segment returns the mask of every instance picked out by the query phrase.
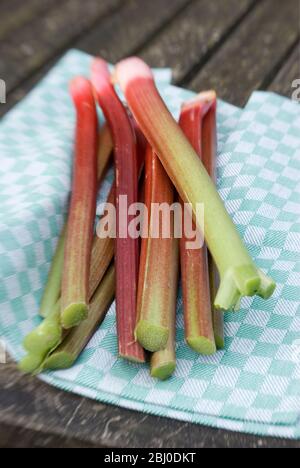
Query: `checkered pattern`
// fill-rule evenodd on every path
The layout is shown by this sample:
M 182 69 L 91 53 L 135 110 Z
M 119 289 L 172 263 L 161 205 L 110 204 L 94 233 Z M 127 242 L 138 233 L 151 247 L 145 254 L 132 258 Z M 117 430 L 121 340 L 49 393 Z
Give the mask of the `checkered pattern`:
M 297 438 L 300 434 L 299 419 L 300 397 L 300 309 L 299 305 L 300 263 L 300 183 L 300 115 L 298 105 L 272 94 L 254 93 L 244 112 L 223 102 L 219 102 L 218 125 L 219 135 L 218 188 L 251 253 L 260 267 L 274 277 L 279 285 L 274 297 L 267 302 L 257 298 L 244 300 L 240 313 L 226 315 L 226 348 L 210 358 L 199 356 L 186 346 L 184 339 L 181 292 L 179 291 L 177 322 L 177 367 L 175 375 L 168 382 L 160 382 L 150 378 L 147 366 L 131 364 L 117 358 L 117 342 L 114 304 L 106 319 L 72 369 L 44 374 L 41 378 L 53 385 L 98 400 L 146 412 L 233 430 Z M 57 239 L 66 211 L 69 192 L 74 116 L 66 85 L 73 74 L 87 74 L 91 57 L 71 50 L 38 87 L 1 122 L 0 131 L 1 170 L 0 187 L 1 212 L 0 217 L 0 337 L 4 337 L 13 356 L 19 360 L 23 355 L 21 343 L 23 336 L 39 323 L 38 306 Z M 169 71 L 156 72 L 161 91 L 173 114 L 177 117 L 181 102 L 192 96 L 190 92 L 168 85 Z M 98 199 L 103 200 L 112 178 L 111 172 Z

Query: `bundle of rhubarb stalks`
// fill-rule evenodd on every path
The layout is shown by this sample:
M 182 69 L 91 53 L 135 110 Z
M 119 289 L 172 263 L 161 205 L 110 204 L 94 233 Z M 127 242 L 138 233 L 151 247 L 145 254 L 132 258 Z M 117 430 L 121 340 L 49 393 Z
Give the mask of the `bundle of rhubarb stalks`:
M 115 297 L 119 357 L 141 364 L 149 358 L 151 376 L 164 380 L 173 374 L 176 366 L 175 339 L 176 305 L 180 269 L 183 297 L 185 336 L 187 344 L 198 353 L 211 355 L 224 345 L 223 311 L 237 311 L 242 297 L 256 295 L 268 300 L 275 288 L 275 283 L 256 267 L 249 255 L 215 187 L 216 129 L 216 93 L 211 91 L 201 93 L 191 101 L 183 104 L 179 121 L 175 121 L 158 93 L 151 71 L 145 63 L 137 58 L 129 58 L 117 64 L 112 75 L 103 59 L 95 59 L 92 65 L 91 80 L 78 76 L 71 82 L 70 89 L 76 112 L 74 164 L 72 191 L 68 219 L 59 240 L 40 307 L 40 314 L 45 320 L 24 339 L 24 347 L 27 353 L 19 365 L 24 372 L 38 373 L 46 369 L 64 369 L 72 366 L 98 328 Z M 194 230 L 205 236 L 205 243 L 199 248 L 192 248 L 183 228 L 180 240 L 175 233 L 174 210 L 169 210 L 170 235 L 165 236 L 160 225 L 158 235 L 153 235 L 153 228 L 157 223 L 157 206 L 176 203 L 192 207 L 188 214 Z M 107 202 L 115 208 L 116 219 L 109 209 L 100 219 L 95 234 L 96 196 L 112 157 L 114 161 L 115 177 Z M 136 221 L 130 209 L 124 213 L 124 196 L 129 207 L 141 202 L 147 207 L 146 215 L 140 220 L 142 236 L 130 235 L 130 229 Z M 105 116 L 105 123 L 100 129 L 97 114 L 97 104 Z M 120 100 L 114 86 L 119 84 L 127 103 Z M 199 203 L 205 207 L 201 223 L 197 215 Z M 186 216 L 181 223 L 187 223 Z

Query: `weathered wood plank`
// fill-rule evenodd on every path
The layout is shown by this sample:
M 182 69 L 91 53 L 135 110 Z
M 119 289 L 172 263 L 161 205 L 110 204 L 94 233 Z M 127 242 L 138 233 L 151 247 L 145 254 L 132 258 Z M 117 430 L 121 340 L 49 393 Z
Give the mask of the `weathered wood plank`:
M 134 53 L 142 47 L 152 36 L 157 34 L 161 28 L 165 26 L 168 22 L 191 2 L 191 0 L 150 0 L 130 0 L 126 2 L 126 7 L 112 15 L 100 26 L 97 25 L 92 31 L 75 45 L 83 50 L 95 55 L 100 55 L 104 58 L 114 63 L 125 56 Z
M 243 447 L 300 447 L 300 442 L 258 437 L 209 428 L 187 423 L 151 416 L 106 405 L 57 390 L 31 377 L 24 377 L 16 370 L 15 365 L 11 364 L 2 369 L 0 373 L 0 413 L 1 417 L 0 432 L 0 445 L 20 446 L 20 434 L 26 433 L 25 445 L 31 445 L 34 435 L 38 437 L 38 446 L 49 446 L 49 440 L 59 440 L 60 446 L 89 445 L 106 447 L 139 448 L 191 448 L 214 447 L 224 448 Z M 9 437 L 6 429 L 10 428 Z
M 284 64 L 268 88 L 269 90 L 285 95 L 283 96 L 291 97 L 293 92 L 296 90 L 291 86 L 294 80 L 300 79 L 300 42 L 299 42 L 288 59 Z
M 21 427 L 14 427 L 1 423 L 0 430 L 0 447 L 7 448 L 13 447 L 14 448 L 94 448 L 94 446 L 82 441 L 70 438 L 66 436 L 58 436 L 54 434 L 45 433 L 41 430 L 32 431 L 32 430 Z
M 72 47 L 78 48 L 92 54 L 99 54 L 111 62 L 115 62 L 127 55 L 135 53 L 135 49 L 140 49 L 147 40 L 180 12 L 182 8 L 189 4 L 191 0 L 173 0 L 171 4 L 168 0 L 154 0 L 150 2 L 147 0 L 131 0 L 126 2 L 126 8 L 123 8 L 111 15 L 102 22 L 98 22 L 96 26 L 89 32 L 72 44 Z M 48 70 L 50 66 L 54 64 L 55 60 L 52 60 L 44 65 L 41 69 L 27 80 L 23 81 L 13 92 L 8 93 L 6 106 L 0 106 L 0 116 L 3 115 L 29 91 Z M 156 14 L 159 9 L 160 15 Z
M 18 0 L 11 0 L 0 3 L 0 40 L 2 40 L 7 34 L 12 32 L 19 28 L 26 23 L 35 17 L 39 15 L 45 14 L 49 8 L 59 1 L 57 0 L 28 0 L 25 2 Z
M 251 13 L 234 33 L 195 77 L 190 84 L 191 88 L 197 92 L 201 89 L 212 88 L 217 89 L 220 97 L 236 105 L 244 105 L 252 91 L 260 88 L 267 76 L 271 76 L 272 72 L 283 60 L 299 36 L 299 0 L 262 0 L 257 8 Z
M 47 15 L 35 19 L 20 29 L 17 34 L 11 34 L 4 39 L 0 45 L 0 77 L 5 80 L 7 85 L 7 91 L 8 93 L 30 74 L 35 72 L 51 58 L 69 46 L 73 45 L 73 41 L 95 24 L 104 15 L 112 11 L 121 4 L 121 0 L 90 0 L 84 3 L 84 10 L 82 0 L 66 0 L 48 11 Z
M 148 62 L 151 66 L 166 67 L 164 66 L 172 67 L 173 71 L 173 75 L 175 83 L 181 83 L 184 79 L 195 67 L 199 67 L 216 46 L 224 39 L 228 33 L 249 11 L 256 3 L 254 0 L 237 0 L 215 1 L 198 0 L 192 4 L 165 29 L 143 50 L 140 56 Z

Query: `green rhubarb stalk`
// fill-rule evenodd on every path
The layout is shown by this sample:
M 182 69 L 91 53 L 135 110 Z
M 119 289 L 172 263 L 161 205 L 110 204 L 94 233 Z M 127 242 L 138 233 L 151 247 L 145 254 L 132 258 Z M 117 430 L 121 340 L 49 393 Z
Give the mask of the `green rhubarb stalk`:
M 60 299 L 54 307 L 51 312 L 46 319 L 44 319 L 40 325 L 25 337 L 23 344 L 25 350 L 31 353 L 39 355 L 52 348 L 57 342 L 61 338 L 62 332 L 62 328 L 60 322 L 60 312 L 61 304 Z
M 64 328 L 68 329 L 76 326 L 87 318 L 89 307 L 88 300 L 89 276 L 91 257 L 94 221 L 96 210 L 97 178 L 97 115 L 92 86 L 88 80 L 78 77 L 72 81 L 70 89 L 77 115 L 74 170 L 71 201 L 68 222 L 67 234 L 65 246 L 61 302 L 62 302 L 61 321 Z
M 143 234 L 140 262 L 137 307 L 137 323 L 135 331 L 136 338 L 145 349 L 152 352 L 164 349 L 168 343 L 170 318 L 173 313 L 174 295 L 176 298 L 176 292 L 170 285 L 178 268 L 178 258 L 174 256 L 174 233 L 170 232 L 170 236 L 165 238 L 161 234 L 160 218 L 153 208 L 163 203 L 169 208 L 174 201 L 174 188 L 160 161 L 149 145 L 146 153 L 145 176 L 145 202 L 148 212 L 148 231 Z M 172 229 L 174 214 L 170 212 L 170 229 Z
M 64 258 L 64 251 L 67 227 L 67 223 L 66 223 L 60 236 L 51 266 L 41 302 L 39 314 L 44 318 L 48 316 L 57 302 L 61 294 L 61 287 Z M 113 145 L 109 128 L 106 123 L 100 128 L 100 133 L 98 155 L 98 183 L 100 183 L 107 168 L 112 152 Z
M 166 171 L 176 187 L 183 201 L 191 204 L 195 221 L 204 233 L 207 244 L 211 252 L 220 274 L 221 282 L 215 301 L 215 308 L 229 310 L 235 308 L 243 296 L 251 296 L 258 294 L 266 298 L 272 294 L 275 288 L 275 283 L 267 277 L 262 280 L 260 273 L 252 260 L 213 183 L 195 151 L 166 107 L 156 88 L 151 70 L 143 61 L 137 58 L 130 58 L 120 62 L 116 67 L 115 79 L 120 85 L 125 95 L 129 107 L 144 134 L 163 164 Z M 197 207 L 199 203 L 204 204 L 205 211 L 204 218 L 204 227 L 197 218 Z
M 64 250 L 67 226 L 65 225 L 59 238 L 58 242 L 54 256 L 49 273 L 46 285 L 41 302 L 40 309 L 40 315 L 44 318 L 48 317 L 51 313 L 60 296 L 61 290 L 62 273 L 64 260 Z
M 51 313 L 45 318 L 41 324 L 25 337 L 23 344 L 24 348 L 28 353 L 20 362 L 19 365 L 20 370 L 27 373 L 33 373 L 37 372 L 46 355 L 53 349 L 55 349 L 61 342 L 64 334 L 60 321 L 61 303 L 59 299 L 56 304 L 52 309 Z
M 91 302 L 90 307 L 89 315 L 86 321 L 82 322 L 79 326 L 71 330 L 57 349 L 47 357 L 43 364 L 43 369 L 65 369 L 71 367 L 84 349 L 95 332 L 103 320 L 108 309 L 113 301 L 115 292 L 115 271 L 114 266 L 111 266 L 105 275 L 94 296 Z
M 176 305 L 178 285 L 178 271 L 179 263 L 178 254 L 179 256 L 178 247 L 178 239 L 173 239 L 172 257 L 170 262 L 169 289 L 169 308 L 168 323 L 169 335 L 166 347 L 165 349 L 158 351 L 152 354 L 150 362 L 150 370 L 151 376 L 163 380 L 169 379 L 176 369 L 176 354 L 175 350 L 176 340 Z
M 59 299 L 57 303 L 52 306 L 51 311 L 46 318 L 40 325 L 27 335 L 24 341 L 24 348 L 28 353 L 19 364 L 20 369 L 24 372 L 31 373 L 38 373 L 41 369 L 41 364 L 45 359 L 61 342 L 66 333 L 61 326 L 60 315 L 61 303 Z M 108 234 L 107 238 L 99 238 L 95 236 L 93 244 L 89 286 L 89 297 L 91 299 L 107 270 L 113 258 L 114 252 L 114 239 Z M 98 172 L 99 182 L 102 178 L 111 152 L 112 146 L 109 138 L 105 141 L 101 139 L 103 149 L 98 152 L 99 157 Z M 114 186 L 112 188 L 108 198 L 108 203 L 114 203 Z M 103 217 L 98 224 L 100 231 L 104 222 Z M 102 132 L 109 133 L 103 129 Z
M 90 270 L 89 292 L 90 298 L 93 296 L 109 266 L 114 255 L 114 239 L 112 230 L 114 229 L 114 219 L 108 219 L 102 216 L 97 227 L 97 233 L 104 231 L 104 225 L 108 224 L 111 231 L 105 231 L 106 235 L 105 237 L 99 237 L 96 235 L 94 239 L 92 251 L 92 258 Z M 115 206 L 115 184 L 113 184 L 107 199 L 107 203 Z M 113 214 L 109 212 L 109 216 L 113 216 Z
M 46 357 L 59 346 L 68 331 L 62 328 L 60 317 L 61 305 L 60 299 L 52 309 L 52 311 L 42 323 L 30 333 L 25 338 L 23 345 L 28 354 L 20 363 L 19 367 L 23 372 L 32 373 L 39 373 L 42 369 L 42 364 Z M 99 238 L 95 235 L 92 253 L 89 288 L 89 298 L 91 299 L 105 275 L 114 255 L 114 239 L 109 236 L 105 238 Z M 114 189 L 113 186 L 108 198 L 108 202 L 114 203 Z M 102 229 L 102 224 L 106 221 L 102 218 L 99 224 L 99 229 Z

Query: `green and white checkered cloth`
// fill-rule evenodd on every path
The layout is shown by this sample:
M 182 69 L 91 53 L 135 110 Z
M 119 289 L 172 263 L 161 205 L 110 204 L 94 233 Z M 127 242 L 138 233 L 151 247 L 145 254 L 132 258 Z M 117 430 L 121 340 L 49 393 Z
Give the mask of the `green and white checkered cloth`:
M 46 373 L 40 377 L 52 385 L 101 401 L 141 411 L 221 428 L 258 434 L 296 438 L 300 437 L 300 196 L 300 108 L 296 103 L 272 94 L 254 93 L 244 112 L 220 101 L 218 116 L 219 150 L 218 163 L 218 188 L 253 257 L 259 266 L 274 277 L 279 285 L 274 297 L 267 302 L 257 298 L 244 300 L 240 313 L 226 314 L 226 349 L 211 357 L 201 357 L 186 346 L 184 337 L 181 293 L 178 300 L 177 335 L 177 370 L 169 381 L 161 382 L 151 378 L 146 366 L 132 364 L 118 359 L 114 305 L 74 367 L 70 370 Z M 39 323 L 38 313 L 39 303 L 58 236 L 66 213 L 70 184 L 74 123 L 74 113 L 67 87 L 69 79 L 76 74 L 87 75 L 91 58 L 81 52 L 70 51 L 30 95 L 3 119 L 0 126 L 0 199 L 1 203 L 0 220 L 0 338 L 4 338 L 13 357 L 19 360 L 23 355 L 21 343 L 25 335 Z M 169 85 L 170 71 L 162 70 L 155 73 L 162 94 L 172 112 L 177 116 L 181 102 L 191 97 L 192 93 Z M 100 194 L 102 200 L 111 180 L 111 173 Z

